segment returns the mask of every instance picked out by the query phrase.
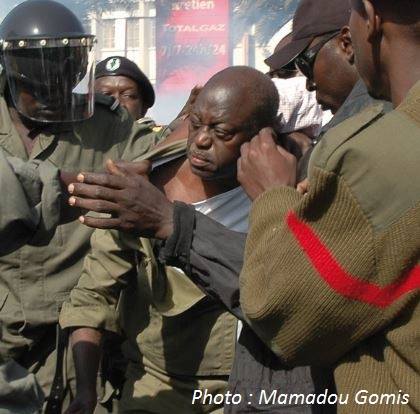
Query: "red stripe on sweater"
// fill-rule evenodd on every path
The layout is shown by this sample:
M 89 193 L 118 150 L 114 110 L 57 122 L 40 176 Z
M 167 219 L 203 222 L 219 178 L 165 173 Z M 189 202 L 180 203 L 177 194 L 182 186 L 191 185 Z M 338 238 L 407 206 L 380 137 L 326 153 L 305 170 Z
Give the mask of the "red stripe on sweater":
M 420 289 L 420 266 L 416 266 L 410 271 L 406 273 L 396 282 L 385 287 L 381 287 L 371 283 L 363 281 L 345 271 L 327 248 L 308 225 L 298 219 L 295 213 L 292 212 L 287 215 L 287 224 L 312 264 L 325 282 L 335 291 L 339 294 L 345 297 L 367 303 L 371 305 L 383 308 L 387 307 L 404 295 L 416 289 Z

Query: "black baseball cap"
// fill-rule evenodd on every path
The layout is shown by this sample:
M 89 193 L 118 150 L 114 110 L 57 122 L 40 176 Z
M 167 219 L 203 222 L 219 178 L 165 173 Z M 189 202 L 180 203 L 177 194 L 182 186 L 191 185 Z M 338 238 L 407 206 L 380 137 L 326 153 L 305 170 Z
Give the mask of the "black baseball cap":
M 95 79 L 108 76 L 125 76 L 131 79 L 137 83 L 144 99 L 145 105 L 149 108 L 153 106 L 155 101 L 155 93 L 152 85 L 148 78 L 134 62 L 122 56 L 113 56 L 107 58 L 96 65 Z
M 294 16 L 293 23 L 292 40 L 283 47 L 277 48 L 278 49 L 273 55 L 266 59 L 265 63 L 272 68 L 280 69 L 291 62 L 306 49 L 315 37 L 339 30 L 349 24 L 351 10 L 348 0 L 301 0 Z

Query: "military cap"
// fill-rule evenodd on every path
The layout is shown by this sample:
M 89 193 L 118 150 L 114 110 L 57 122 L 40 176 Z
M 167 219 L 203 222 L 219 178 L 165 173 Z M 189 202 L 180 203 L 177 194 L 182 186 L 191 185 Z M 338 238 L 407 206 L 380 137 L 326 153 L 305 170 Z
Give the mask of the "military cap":
M 348 24 L 350 19 L 350 6 L 348 0 L 301 0 L 296 11 L 293 21 L 293 28 L 291 41 L 278 49 L 275 53 L 266 60 L 266 64 L 273 68 L 280 69 L 291 62 L 307 48 L 315 37 L 319 36 L 339 30 Z
M 95 78 L 97 79 L 108 76 L 124 76 L 129 78 L 136 82 L 138 85 L 145 103 L 148 108 L 152 107 L 155 101 L 155 93 L 152 85 L 148 78 L 134 62 L 122 56 L 112 56 L 103 60 L 96 65 L 96 71 Z

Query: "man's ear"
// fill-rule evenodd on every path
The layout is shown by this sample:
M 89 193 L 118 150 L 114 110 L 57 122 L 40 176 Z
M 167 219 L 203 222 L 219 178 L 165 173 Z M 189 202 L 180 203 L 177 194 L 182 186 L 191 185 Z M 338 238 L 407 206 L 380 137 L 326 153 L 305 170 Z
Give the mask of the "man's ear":
M 375 7 L 371 0 L 362 0 L 365 8 L 366 14 L 366 20 L 368 35 L 368 41 L 372 41 L 376 38 L 381 35 L 382 31 L 382 18 L 378 15 Z
M 348 61 L 352 64 L 354 63 L 354 52 L 351 35 L 350 31 L 349 26 L 344 26 L 342 29 L 340 34 L 338 38 L 339 44 L 339 46 L 341 50 L 345 55 Z

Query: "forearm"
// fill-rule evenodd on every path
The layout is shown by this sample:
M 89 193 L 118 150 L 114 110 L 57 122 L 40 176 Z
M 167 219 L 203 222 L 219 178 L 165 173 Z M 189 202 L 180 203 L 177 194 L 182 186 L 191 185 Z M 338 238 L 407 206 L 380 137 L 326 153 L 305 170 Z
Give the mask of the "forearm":
M 393 300 L 401 290 L 398 283 L 401 270 L 396 268 L 388 280 L 389 286 L 381 289 L 387 267 L 381 272 L 378 267 L 381 260 L 389 267 L 389 258 L 382 255 L 395 242 L 395 234 L 390 234 L 389 240 L 376 239 L 372 226 L 354 195 L 339 175 L 316 168 L 313 173 L 310 189 L 306 196 L 299 195 L 295 190 L 285 187 L 267 192 L 254 202 L 251 214 L 249 236 L 247 241 L 244 265 L 241 275 L 241 303 L 246 318 L 250 326 L 271 349 L 289 366 L 335 363 L 353 347 L 387 325 L 404 306 L 404 301 Z M 374 248 L 382 242 L 382 250 L 378 252 Z
M 76 328 L 71 334 L 70 339 L 73 355 L 76 373 L 77 388 L 77 392 L 96 392 L 96 382 L 101 356 L 101 351 L 102 331 L 90 328 Z
M 239 275 L 243 262 L 243 257 L 246 235 L 231 231 L 218 223 L 202 214 L 196 212 L 193 208 L 182 203 L 176 203 L 174 211 L 174 231 L 161 252 L 161 256 L 168 264 L 172 264 L 182 268 L 192 280 L 208 294 L 222 303 L 226 309 L 242 320 L 242 313 L 239 302 Z

